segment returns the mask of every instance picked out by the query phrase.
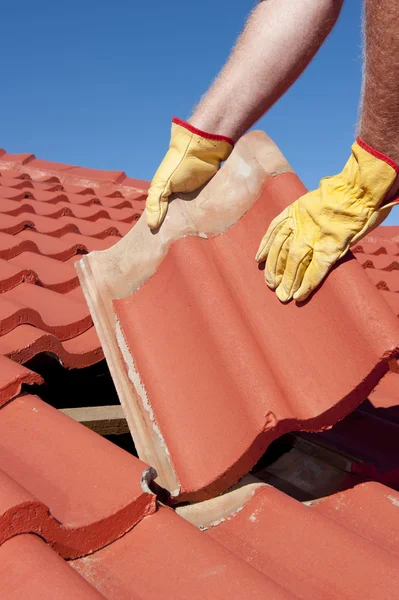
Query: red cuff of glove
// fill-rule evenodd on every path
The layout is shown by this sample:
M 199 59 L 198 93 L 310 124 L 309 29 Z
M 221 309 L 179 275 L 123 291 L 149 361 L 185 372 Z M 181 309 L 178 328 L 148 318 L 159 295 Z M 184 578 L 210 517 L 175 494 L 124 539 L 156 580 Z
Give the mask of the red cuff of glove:
M 228 143 L 234 147 L 235 143 L 231 138 L 222 135 L 209 133 L 201 130 L 182 120 L 176 117 L 172 117 L 172 122 L 186 129 L 191 132 L 204 138 L 213 140 L 218 141 L 224 141 Z
M 394 161 L 386 155 L 370 146 L 363 140 L 359 137 L 357 137 L 356 141 L 358 145 L 373 156 L 383 161 L 393 168 L 398 175 L 399 173 L 399 165 Z

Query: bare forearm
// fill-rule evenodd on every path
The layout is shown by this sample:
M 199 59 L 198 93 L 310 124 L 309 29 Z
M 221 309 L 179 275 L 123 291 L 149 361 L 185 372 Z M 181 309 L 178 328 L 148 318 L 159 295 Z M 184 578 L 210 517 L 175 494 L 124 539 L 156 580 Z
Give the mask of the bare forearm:
M 336 22 L 343 0 L 263 0 L 254 10 L 226 65 L 208 92 L 197 107 L 189 122 L 203 130 L 221 134 L 237 139 L 259 119 L 278 99 L 300 75 L 311 60 Z
M 397 0 L 365 0 L 365 23 L 364 27 L 365 41 L 365 62 L 363 88 L 363 102 L 359 134 L 371 146 L 384 153 L 399 163 L 399 4 Z

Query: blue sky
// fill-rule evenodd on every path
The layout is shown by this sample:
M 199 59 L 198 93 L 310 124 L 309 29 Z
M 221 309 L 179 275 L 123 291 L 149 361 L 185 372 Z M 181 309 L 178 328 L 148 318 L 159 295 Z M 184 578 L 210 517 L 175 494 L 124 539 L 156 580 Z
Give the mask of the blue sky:
M 150 179 L 168 146 L 171 116 L 187 117 L 223 64 L 255 1 L 209 0 L 191 2 L 181 0 L 121 1 L 90 0 L 61 2 L 21 0 L 7 3 L 2 11 L 0 46 L 2 57 L 1 111 L 2 115 L 0 145 L 10 152 L 32 152 L 41 158 L 103 169 L 123 169 L 129 176 Z M 278 144 L 308 188 L 316 187 L 320 177 L 341 171 L 355 135 L 361 76 L 360 0 L 347 0 L 337 26 L 309 68 L 289 91 L 256 126 L 265 130 Z M 387 222 L 399 224 L 399 210 L 397 209 Z

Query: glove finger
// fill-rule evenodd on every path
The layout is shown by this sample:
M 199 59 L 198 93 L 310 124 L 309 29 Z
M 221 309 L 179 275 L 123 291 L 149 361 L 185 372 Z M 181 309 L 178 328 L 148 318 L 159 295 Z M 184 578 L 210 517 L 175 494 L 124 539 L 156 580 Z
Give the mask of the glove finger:
M 151 229 L 155 229 L 161 224 L 166 214 L 168 206 L 168 199 L 171 193 L 169 187 L 165 184 L 164 188 L 159 185 L 153 185 L 150 187 L 146 201 L 146 207 L 145 211 L 147 224 Z
M 276 290 L 276 294 L 280 301 L 285 302 L 289 301 L 300 286 L 304 276 L 312 257 L 312 248 L 307 245 L 300 244 L 295 238 L 291 243 L 289 249 L 288 256 L 286 260 L 285 269 L 280 284 Z
M 295 292 L 293 298 L 298 301 L 303 301 L 311 294 L 313 290 L 317 288 L 324 279 L 335 262 L 340 258 L 340 254 L 336 253 L 328 255 L 320 252 L 314 252 L 312 259 L 307 269 L 300 286 Z
M 258 263 L 264 261 L 267 256 L 271 246 L 280 230 L 285 224 L 289 216 L 289 206 L 285 210 L 274 219 L 272 220 L 266 233 L 262 239 L 257 252 L 255 259 Z
M 267 256 L 265 268 L 265 279 L 269 288 L 274 290 L 281 282 L 285 267 L 289 251 L 289 249 L 292 239 L 292 229 L 286 225 L 282 227 L 274 239 Z

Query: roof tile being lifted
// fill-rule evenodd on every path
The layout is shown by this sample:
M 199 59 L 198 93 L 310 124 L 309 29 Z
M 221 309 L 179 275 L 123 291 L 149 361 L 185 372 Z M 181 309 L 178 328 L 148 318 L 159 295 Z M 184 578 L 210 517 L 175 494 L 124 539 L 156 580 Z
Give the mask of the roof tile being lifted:
M 118 245 L 104 252 L 95 252 L 77 263 L 80 279 L 141 458 L 157 467 L 161 483 L 179 500 L 204 499 L 223 491 L 245 474 L 261 456 L 270 442 L 288 430 L 323 430 L 346 415 L 365 399 L 388 369 L 388 361 L 399 353 L 399 322 L 352 255 L 332 272 L 312 300 L 302 305 L 282 305 L 264 283 L 263 273 L 254 260 L 258 242 L 273 217 L 306 190 L 272 142 L 257 132 L 243 138 L 225 167 L 193 201 L 177 200 L 170 206 L 168 217 L 158 234 L 150 234 L 143 218 Z
M 97 362 L 103 358 L 103 353 L 83 296 L 78 293 L 79 283 L 74 264 L 79 255 L 95 250 L 104 250 L 115 244 L 133 225 L 143 210 L 148 183 L 128 178 L 121 172 L 96 171 L 38 160 L 32 155 L 10 155 L 3 151 L 0 160 L 0 354 L 21 364 L 44 352 L 55 354 L 67 368 L 80 368 Z M 5 369 L 0 394 L 2 401 L 7 401 L 21 389 L 21 383 L 36 383 L 41 381 L 40 376 L 18 367 Z

